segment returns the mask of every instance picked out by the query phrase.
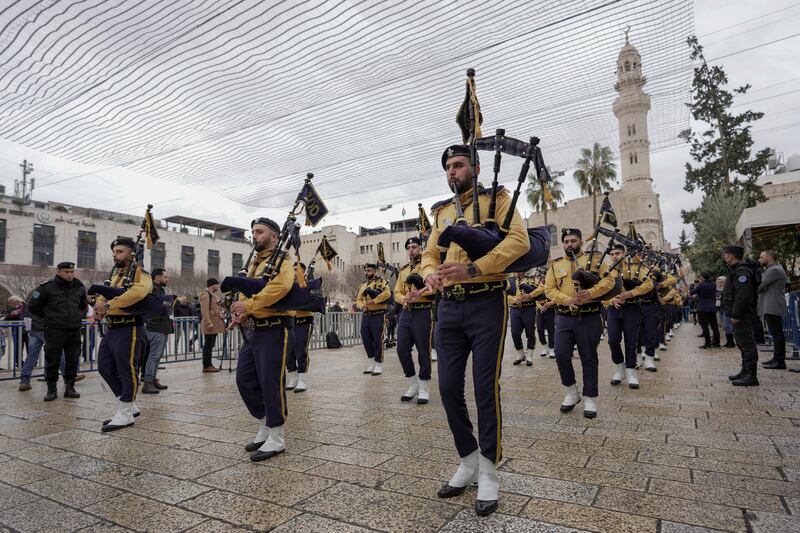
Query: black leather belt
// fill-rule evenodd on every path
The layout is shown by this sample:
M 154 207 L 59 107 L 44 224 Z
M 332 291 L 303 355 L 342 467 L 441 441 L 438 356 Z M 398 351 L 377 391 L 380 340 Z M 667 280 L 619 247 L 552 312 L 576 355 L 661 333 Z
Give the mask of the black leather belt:
M 414 303 L 410 304 L 405 308 L 408 309 L 413 310 L 430 309 L 434 306 L 433 302 L 417 302 L 419 303 Z
M 533 307 L 537 306 L 535 301 L 531 301 L 530 303 L 518 304 L 514 304 L 509 306 L 510 308 L 515 309 L 521 309 L 526 308 Z
M 564 316 L 583 316 L 592 315 L 600 313 L 601 306 L 598 304 L 592 304 L 590 305 L 580 306 L 576 309 L 572 310 L 567 306 L 559 306 L 557 310 L 558 314 Z
M 250 319 L 249 327 L 254 330 L 259 330 L 281 328 L 285 327 L 290 328 L 294 326 L 294 318 L 287 316 L 273 316 L 275 317 L 257 318 Z
M 109 316 L 105 318 L 108 329 L 112 329 L 124 327 L 138 327 L 143 325 L 143 321 L 141 317 L 135 316 Z
M 507 283 L 503 280 L 498 282 L 474 283 L 455 284 L 445 287 L 443 293 L 443 299 L 451 301 L 463 301 L 489 292 L 500 291 L 505 291 L 507 287 Z
M 366 316 L 384 315 L 387 311 L 382 309 L 380 310 L 365 311 L 363 314 Z
M 313 314 L 312 316 L 309 316 L 295 317 L 294 322 L 296 326 L 301 325 L 312 324 L 314 320 Z

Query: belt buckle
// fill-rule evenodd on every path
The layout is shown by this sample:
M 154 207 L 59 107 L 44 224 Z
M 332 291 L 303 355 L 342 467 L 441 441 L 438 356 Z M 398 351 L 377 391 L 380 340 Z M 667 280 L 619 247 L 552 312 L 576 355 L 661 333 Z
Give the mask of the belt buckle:
M 451 293 L 456 301 L 464 301 L 466 296 L 466 291 L 462 284 L 455 284 L 451 289 Z

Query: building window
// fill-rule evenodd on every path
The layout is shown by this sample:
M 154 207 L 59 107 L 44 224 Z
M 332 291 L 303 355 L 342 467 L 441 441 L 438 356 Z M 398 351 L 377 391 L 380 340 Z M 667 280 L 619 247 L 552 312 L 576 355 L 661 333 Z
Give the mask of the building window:
M 209 249 L 207 263 L 208 261 L 208 276 L 215 278 L 219 276 L 219 267 L 220 259 L 218 250 Z
M 232 273 L 235 275 L 242 269 L 243 265 L 243 255 L 240 253 L 232 253 Z
M 399 251 L 400 249 L 400 243 L 398 242 L 393 242 L 392 245 L 392 251 Z
M 635 124 L 632 124 L 631 127 L 632 135 L 636 135 L 636 129 Z
M 97 240 L 95 232 L 83 231 L 78 231 L 78 238 L 77 261 L 77 268 L 95 269 L 96 263 L 96 258 Z
M 33 252 L 32 263 L 35 265 L 43 265 L 52 266 L 54 258 L 55 227 L 46 225 L 34 224 L 33 237 Z
M 0 219 L 0 262 L 5 262 L 5 254 L 7 231 L 7 221 L 4 219 Z
M 150 261 L 150 265 L 151 271 L 157 268 L 165 268 L 166 251 L 164 242 L 156 242 L 151 250 Z
M 638 154 L 634 152 L 633 157 L 633 161 L 634 163 L 638 163 Z
M 194 274 L 194 247 L 182 245 L 181 248 L 181 276 L 190 276 Z

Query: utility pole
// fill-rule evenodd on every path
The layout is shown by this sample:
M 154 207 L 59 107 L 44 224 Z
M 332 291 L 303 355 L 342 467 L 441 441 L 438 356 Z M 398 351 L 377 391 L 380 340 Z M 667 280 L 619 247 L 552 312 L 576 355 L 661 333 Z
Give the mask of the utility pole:
M 29 184 L 27 176 L 33 172 L 33 163 L 29 163 L 25 159 L 20 166 L 22 169 L 22 180 L 15 180 L 15 196 L 26 205 L 31 203 L 31 196 L 35 186 L 35 179 L 31 178 Z

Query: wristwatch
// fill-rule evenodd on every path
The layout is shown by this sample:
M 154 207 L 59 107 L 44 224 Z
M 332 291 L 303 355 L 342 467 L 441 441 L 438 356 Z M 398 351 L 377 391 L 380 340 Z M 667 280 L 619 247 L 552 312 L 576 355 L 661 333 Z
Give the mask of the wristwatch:
M 468 263 L 467 266 L 467 271 L 469 278 L 474 278 L 478 276 L 478 273 L 477 268 L 474 263 Z

